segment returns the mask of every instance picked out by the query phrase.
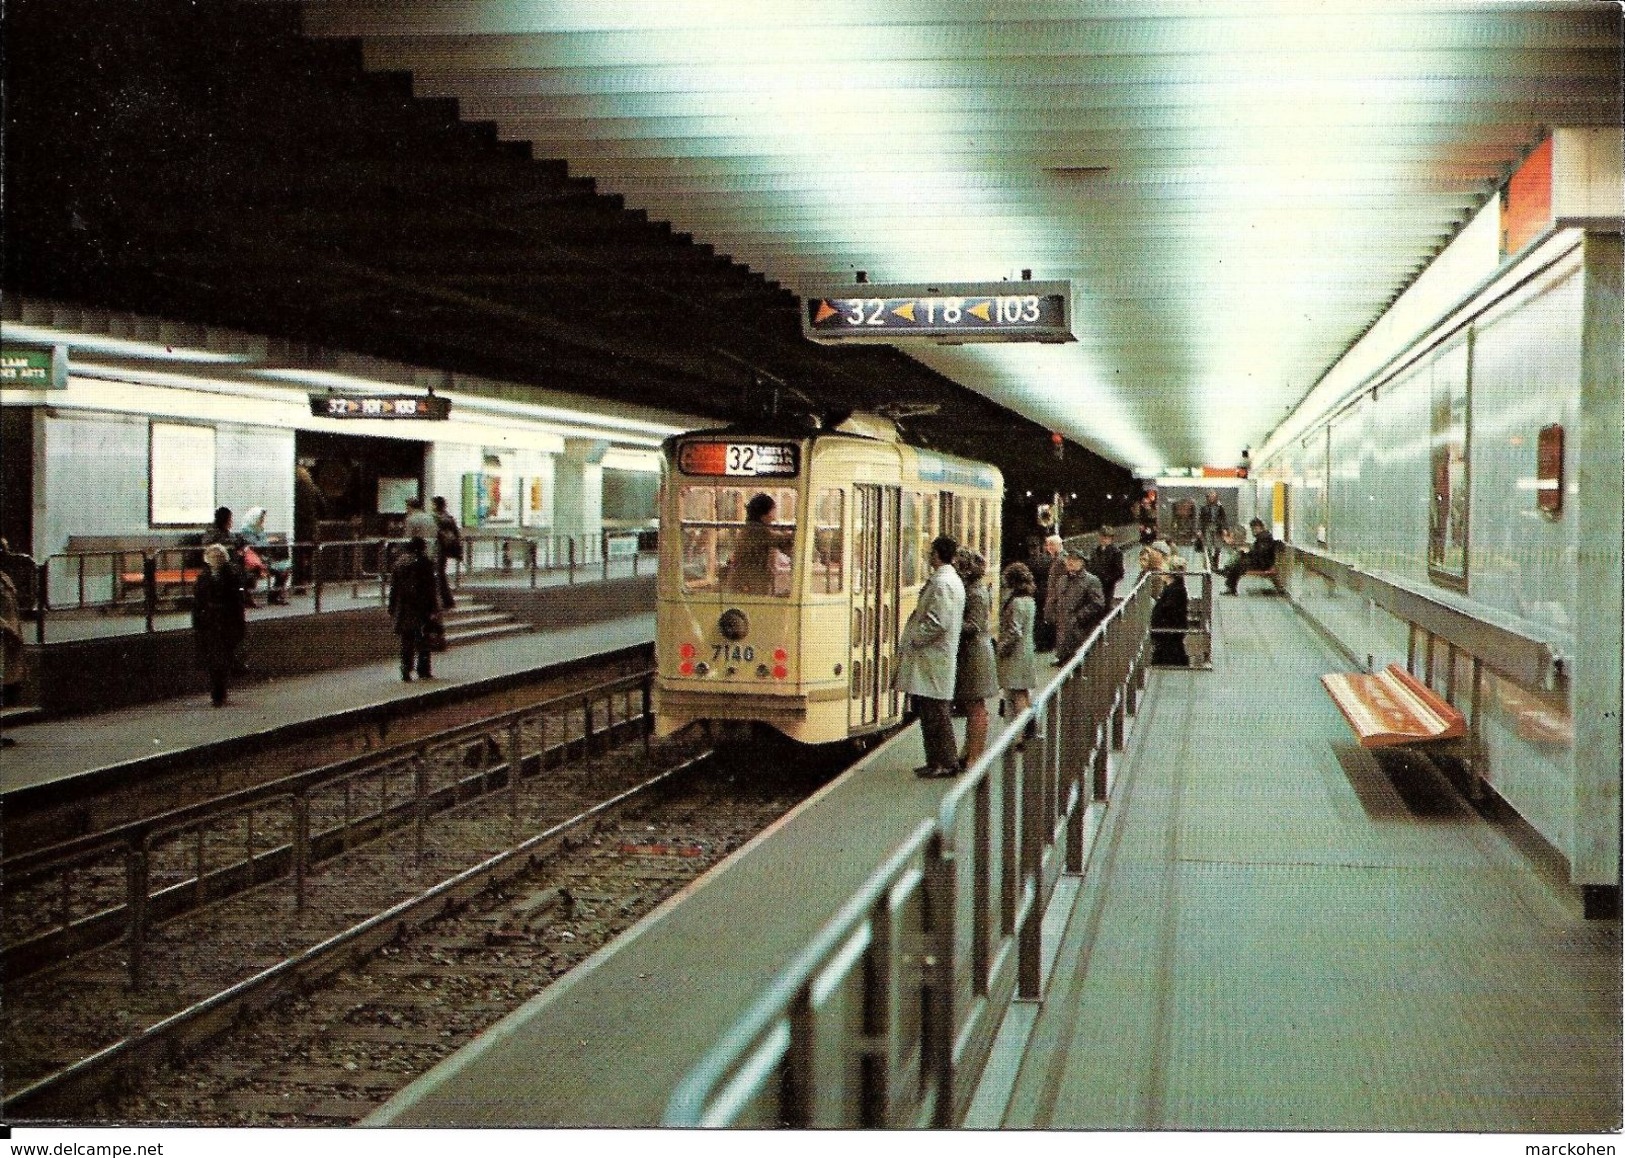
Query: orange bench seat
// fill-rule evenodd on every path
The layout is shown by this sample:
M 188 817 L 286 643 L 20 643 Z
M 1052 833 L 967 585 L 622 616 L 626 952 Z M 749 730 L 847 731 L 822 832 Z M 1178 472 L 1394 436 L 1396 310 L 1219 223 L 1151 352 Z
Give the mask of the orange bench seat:
M 201 568 L 166 568 L 155 571 L 155 583 L 159 589 L 178 586 L 189 588 L 195 583 L 202 570 Z M 119 578 L 122 589 L 141 588 L 144 580 L 142 571 L 122 572 Z
M 1463 737 L 1468 731 L 1466 716 L 1398 664 L 1391 664 L 1379 673 L 1339 673 L 1321 676 L 1321 681 L 1356 734 L 1362 748 L 1375 748 Z

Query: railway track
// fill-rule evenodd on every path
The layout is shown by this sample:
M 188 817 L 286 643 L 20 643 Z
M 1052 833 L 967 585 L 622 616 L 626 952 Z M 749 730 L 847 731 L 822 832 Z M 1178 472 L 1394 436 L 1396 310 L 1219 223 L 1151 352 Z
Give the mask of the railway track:
M 8 795 L 2 829 L 7 857 L 96 832 L 326 764 L 365 755 L 504 713 L 571 696 L 579 691 L 649 670 L 653 649 L 644 645 L 606 656 L 566 663 L 538 672 L 526 682 L 431 706 L 404 700 L 394 710 L 363 721 L 325 721 L 320 729 L 304 729 L 281 740 L 257 738 L 248 749 L 227 755 L 210 754 L 204 762 L 181 760 L 173 767 L 132 777 L 79 779 L 73 782 L 71 792 L 21 792 Z
M 692 741 L 626 749 L 521 779 L 522 792 L 498 791 L 442 811 L 431 826 L 394 829 L 312 874 L 304 908 L 265 885 L 195 910 L 153 929 L 143 985 L 133 990 L 123 943 L 76 956 L 72 962 L 7 986 L 8 1119 L 222 1124 L 331 1123 L 354 1119 L 577 963 L 802 798 L 817 780 L 741 774 L 712 766 Z

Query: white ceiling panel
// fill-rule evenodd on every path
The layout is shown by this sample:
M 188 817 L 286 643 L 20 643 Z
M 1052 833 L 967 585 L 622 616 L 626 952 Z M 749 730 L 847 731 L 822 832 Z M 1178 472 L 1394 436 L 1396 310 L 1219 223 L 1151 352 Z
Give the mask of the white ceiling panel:
M 457 98 L 463 118 L 481 120 L 682 231 L 802 294 L 850 284 L 860 269 L 875 283 L 987 282 L 1021 276 L 1072 282 L 1075 344 L 904 348 L 928 366 L 1124 465 L 1234 463 L 1244 446 L 1258 443 L 1476 211 L 1552 126 L 1620 124 L 1620 10 L 1610 2 L 1154 2 L 899 0 L 791 6 L 752 0 L 311 0 L 303 6 L 309 34 L 360 38 L 369 68 L 409 71 L 419 95 Z

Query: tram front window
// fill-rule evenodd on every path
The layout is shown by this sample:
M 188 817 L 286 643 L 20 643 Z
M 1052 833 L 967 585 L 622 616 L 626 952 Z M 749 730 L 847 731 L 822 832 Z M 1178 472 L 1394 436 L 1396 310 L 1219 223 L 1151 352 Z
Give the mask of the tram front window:
M 685 591 L 787 597 L 791 592 L 797 493 L 789 488 L 746 488 L 725 486 L 689 485 L 682 487 L 679 500 L 683 549 L 683 583 Z

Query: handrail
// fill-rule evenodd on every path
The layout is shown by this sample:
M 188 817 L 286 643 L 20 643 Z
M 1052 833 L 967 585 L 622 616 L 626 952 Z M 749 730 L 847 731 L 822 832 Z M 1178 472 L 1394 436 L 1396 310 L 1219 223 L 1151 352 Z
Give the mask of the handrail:
M 351 821 L 348 784 L 362 778 L 399 776 L 410 781 L 411 817 L 421 841 L 426 799 L 437 791 L 425 774 L 432 757 L 482 741 L 503 757 L 499 764 L 506 768 L 506 787 L 517 809 L 522 765 L 538 747 L 525 748 L 522 728 L 540 721 L 540 750 L 546 752 L 548 719 L 567 719 L 579 712 L 582 725 L 582 760 L 592 761 L 595 736 L 611 736 L 619 726 L 637 720 L 647 749 L 653 670 L 622 676 L 376 751 L 348 757 L 227 793 L 216 798 L 129 821 L 101 831 L 6 857 L 0 863 L 13 891 L 51 873 L 62 876 L 112 858 L 123 858 L 127 866 L 126 895 L 122 910 L 127 962 L 133 984 L 139 989 L 144 979 L 150 901 L 154 900 L 149 871 L 153 850 L 162 840 L 281 805 L 288 818 L 289 840 L 259 851 L 259 860 L 284 851 L 297 909 L 305 906 L 305 876 L 322 833 L 310 831 L 311 803 L 318 793 L 344 787 L 346 825 Z M 382 818 L 400 804 L 381 791 L 374 815 Z M 195 870 L 195 888 L 202 889 L 209 878 L 200 860 Z M 619 697 L 630 706 L 618 725 L 614 705 Z M 247 866 L 256 864 L 251 825 Z M 453 761 L 453 776 L 465 775 L 461 761 Z M 600 703 L 609 705 L 600 718 L 593 708 Z M 630 708 L 635 691 L 642 707 Z M 560 742 L 570 744 L 566 725 Z
M 1084 807 L 1107 798 L 1107 747 L 1121 750 L 1127 719 L 1144 684 L 1151 586 L 1143 579 L 1091 634 L 1081 649 L 944 796 L 934 816 L 923 821 L 893 850 L 676 1086 L 662 1120 L 667 1126 L 728 1126 L 742 1123 L 848 1127 L 952 1125 L 968 1103 L 970 1078 L 986 1059 L 999 1018 L 1015 996 L 1040 998 L 1042 914 L 1064 856 L 1066 872 L 1084 870 Z M 924 986 L 914 1037 L 900 1042 L 885 1012 L 905 987 Z M 858 1029 L 839 1016 L 818 1020 L 828 998 L 845 983 L 862 987 L 866 1025 Z M 901 911 L 915 893 L 921 894 L 915 919 Z M 916 1078 L 892 1082 L 894 1062 Z M 1014 957 L 1016 978 L 995 977 L 1006 964 Z M 965 1009 L 958 996 L 969 990 L 974 1008 Z M 980 1049 L 960 1048 L 972 1036 L 984 1044 Z M 849 1086 L 874 1081 L 854 1098 Z M 955 882 L 968 879 L 975 885 L 962 892 Z M 973 1017 L 981 1033 L 967 1032 Z M 962 841 L 967 823 L 976 831 Z
M 163 589 L 176 584 L 159 581 L 166 572 L 184 573 L 199 568 L 202 548 L 199 544 L 57 552 L 38 564 L 33 609 L 35 644 L 46 643 L 46 613 L 127 607 L 145 613 L 145 631 L 154 632 Z M 491 535 L 475 531 L 464 535 L 465 550 L 472 552 L 481 544 L 495 545 L 490 566 L 480 566 L 478 560 L 454 561 L 449 578 L 455 588 L 480 573 L 512 571 L 516 556 L 529 572 L 531 588 L 538 588 L 543 574 L 567 572 L 569 584 L 609 579 L 616 554 L 612 545 L 632 541 L 633 549 L 626 553 L 634 579 L 639 575 L 646 532 L 605 532 L 565 536 Z M 376 584 L 380 604 L 387 602 L 388 561 L 406 539 L 388 536 L 363 539 L 274 542 L 269 549 L 282 556 L 309 559 L 310 578 L 299 585 L 310 589 L 314 613 L 322 613 L 325 591 L 335 586 L 350 585 L 352 598 L 361 598 L 361 587 Z M 340 576 L 330 576 L 333 555 L 348 551 L 353 558 L 339 561 Z M 72 588 L 69 598 L 52 601 L 52 583 Z M 140 584 L 123 582 L 139 570 Z
M 1423 588 L 1397 576 L 1361 568 L 1321 551 L 1283 542 L 1283 562 L 1293 563 L 1365 598 L 1397 618 L 1483 661 L 1488 667 L 1528 686 L 1539 686 L 1563 671 L 1566 658 L 1555 632 L 1543 631 L 1540 626 L 1459 597 Z

